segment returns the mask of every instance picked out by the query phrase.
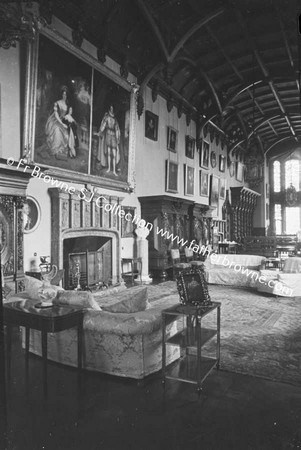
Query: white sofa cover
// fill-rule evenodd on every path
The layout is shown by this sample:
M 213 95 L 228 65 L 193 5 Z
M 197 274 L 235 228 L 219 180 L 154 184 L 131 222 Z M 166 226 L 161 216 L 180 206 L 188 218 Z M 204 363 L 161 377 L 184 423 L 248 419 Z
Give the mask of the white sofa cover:
M 279 296 L 284 296 L 301 297 L 301 257 L 290 257 L 285 261 L 283 269 L 281 272 L 277 271 L 265 270 L 260 270 L 260 277 L 257 283 L 257 288 L 259 292 L 264 292 L 273 294 Z
M 213 254 L 208 257 L 204 263 L 204 268 L 207 280 L 209 284 L 215 284 L 228 285 L 242 287 L 250 287 L 255 288 L 257 285 L 256 281 L 259 276 L 259 270 L 264 267 L 266 259 L 265 257 L 254 255 L 232 254 Z

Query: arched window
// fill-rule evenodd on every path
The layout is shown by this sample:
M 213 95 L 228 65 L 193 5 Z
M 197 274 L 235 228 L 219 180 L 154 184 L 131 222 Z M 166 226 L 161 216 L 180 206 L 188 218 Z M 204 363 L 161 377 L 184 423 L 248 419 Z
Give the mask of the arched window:
M 291 185 L 293 185 L 297 191 L 299 191 L 300 183 L 300 161 L 296 159 L 292 159 L 285 162 L 285 186 L 286 190 Z
M 273 191 L 276 192 L 280 192 L 281 185 L 280 182 L 280 162 L 278 161 L 274 161 L 273 166 Z

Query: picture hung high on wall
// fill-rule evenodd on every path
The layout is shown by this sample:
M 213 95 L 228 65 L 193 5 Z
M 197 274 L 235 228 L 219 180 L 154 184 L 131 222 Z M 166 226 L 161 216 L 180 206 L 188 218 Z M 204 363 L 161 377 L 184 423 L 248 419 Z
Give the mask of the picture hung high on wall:
M 224 178 L 220 178 L 220 184 L 219 191 L 220 191 L 219 195 L 221 199 L 225 199 L 226 195 L 226 180 Z
M 243 171 L 244 167 L 242 163 L 238 162 L 236 164 L 236 180 L 240 182 L 244 181 L 243 180 Z
M 174 162 L 167 160 L 166 161 L 166 191 L 169 192 L 177 193 L 178 191 L 178 164 Z
M 145 113 L 145 137 L 152 140 L 157 141 L 158 139 L 158 116 L 150 111 L 146 110 Z
M 177 138 L 178 132 L 173 127 L 169 126 L 167 128 L 167 148 L 169 151 L 176 152 L 177 150 Z
M 195 139 L 188 135 L 186 135 L 185 138 L 185 156 L 191 159 L 195 158 L 194 157 L 195 149 Z
M 199 195 L 203 196 L 208 197 L 209 193 L 209 173 L 202 170 L 200 170 L 199 173 Z
M 233 177 L 235 174 L 235 162 L 233 161 L 231 161 L 229 167 L 229 173 L 230 177 Z
M 33 64 L 29 58 L 28 64 L 32 78 L 37 77 L 37 89 L 27 87 L 25 105 L 26 103 L 24 134 L 24 141 L 27 147 L 34 150 L 30 157 L 31 162 L 54 169 L 58 172 L 62 170 L 70 172 L 70 177 L 79 181 L 88 180 L 98 184 L 98 178 L 106 179 L 106 186 L 115 186 L 117 182 L 127 184 L 132 174 L 132 165 L 130 165 L 130 151 L 132 147 L 133 115 L 131 111 L 131 86 L 118 75 L 101 66 L 78 49 L 56 36 L 49 37 L 41 33 L 38 41 L 28 48 L 33 52 L 37 51 L 37 64 Z
M 207 141 L 203 140 L 202 143 L 202 147 L 200 153 L 200 167 L 202 167 L 208 169 L 209 167 L 209 144 Z
M 121 237 L 125 238 L 128 237 L 134 237 L 134 222 L 130 219 L 130 215 L 133 219 L 135 215 L 135 209 L 136 208 L 132 207 L 123 206 L 122 209 L 126 213 L 122 216 L 121 223 Z
M 89 128 L 91 109 L 91 98 L 92 68 L 83 61 L 44 36 L 40 36 L 39 42 L 38 71 L 35 112 L 36 116 L 35 131 L 35 150 L 34 159 L 37 163 L 85 173 L 88 173 L 90 138 Z
M 213 206 L 217 208 L 218 207 L 219 195 L 219 179 L 217 176 L 213 175 L 211 175 L 210 182 L 210 205 Z
M 215 168 L 217 163 L 216 158 L 216 152 L 214 151 L 212 151 L 210 155 L 210 160 L 212 169 L 213 168 Z
M 91 174 L 104 177 L 108 176 L 114 179 L 118 179 L 122 181 L 126 181 L 128 172 L 129 152 L 130 118 L 130 94 L 122 87 L 107 78 L 99 72 L 95 71 L 94 75 L 93 92 L 92 140 L 91 165 Z
M 188 196 L 193 196 L 194 194 L 194 173 L 195 169 L 185 164 L 184 167 L 184 194 Z
M 226 157 L 224 155 L 220 155 L 219 158 L 219 171 L 221 172 L 225 172 L 226 162 Z

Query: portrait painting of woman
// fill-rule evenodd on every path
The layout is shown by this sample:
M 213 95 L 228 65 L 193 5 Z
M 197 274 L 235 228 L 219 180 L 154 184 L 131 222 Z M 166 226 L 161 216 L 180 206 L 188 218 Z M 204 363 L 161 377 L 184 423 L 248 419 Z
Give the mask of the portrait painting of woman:
M 61 93 L 61 98 L 54 103 L 53 111 L 46 122 L 45 131 L 46 136 L 47 146 L 49 153 L 60 159 L 60 157 L 67 158 L 69 147 L 68 145 L 69 141 L 68 125 L 64 123 L 64 119 L 67 114 L 68 110 L 67 91 L 67 87 L 63 87 Z
M 90 145 L 89 141 L 90 113 L 91 96 L 90 91 L 92 75 L 92 68 L 44 36 L 40 36 L 39 49 L 36 113 L 35 142 L 35 152 L 34 159 L 37 164 L 58 167 L 64 169 L 88 173 L 89 149 Z

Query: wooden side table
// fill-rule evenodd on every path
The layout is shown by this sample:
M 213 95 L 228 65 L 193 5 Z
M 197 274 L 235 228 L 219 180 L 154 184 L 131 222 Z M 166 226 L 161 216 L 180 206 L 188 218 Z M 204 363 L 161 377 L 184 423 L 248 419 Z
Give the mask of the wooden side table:
M 162 328 L 162 380 L 164 387 L 166 379 L 177 380 L 190 383 L 197 385 L 197 391 L 200 396 L 203 382 L 214 368 L 219 368 L 220 358 L 220 315 L 221 303 L 212 301 L 212 305 L 203 310 L 196 306 L 184 305 L 177 305 L 162 311 L 162 317 L 163 321 Z M 181 348 L 181 356 L 180 360 L 166 368 L 166 345 L 175 345 Z M 216 335 L 216 357 L 212 358 L 202 356 L 202 347 Z M 186 324 L 174 336 L 168 337 L 166 331 L 167 323 L 179 320 Z M 216 310 L 217 311 L 216 318 L 216 329 L 202 327 L 202 318 Z
M 81 370 L 82 366 L 82 341 L 83 319 L 83 309 L 61 306 L 54 306 L 47 308 L 37 308 L 35 305 L 39 303 L 35 300 L 27 300 L 8 303 L 3 305 L 3 313 L 4 323 L 7 327 L 7 347 L 8 373 L 10 373 L 11 353 L 11 340 L 12 326 L 21 326 L 25 327 L 25 340 L 26 366 L 28 369 L 29 343 L 30 328 L 41 331 L 43 366 L 43 385 L 44 395 L 47 396 L 47 333 L 53 333 L 76 327 L 78 332 L 78 369 Z

